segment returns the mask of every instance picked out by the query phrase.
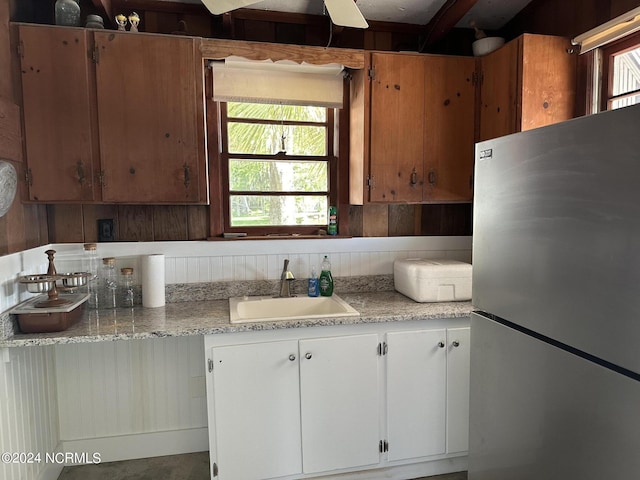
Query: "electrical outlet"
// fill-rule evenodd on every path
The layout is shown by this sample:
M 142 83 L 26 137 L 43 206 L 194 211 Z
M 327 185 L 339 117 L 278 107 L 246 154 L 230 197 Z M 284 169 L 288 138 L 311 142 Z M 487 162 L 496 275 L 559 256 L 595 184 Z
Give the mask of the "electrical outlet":
M 98 222 L 98 242 L 111 242 L 115 240 L 114 235 L 114 223 L 113 219 L 100 219 L 96 222 Z

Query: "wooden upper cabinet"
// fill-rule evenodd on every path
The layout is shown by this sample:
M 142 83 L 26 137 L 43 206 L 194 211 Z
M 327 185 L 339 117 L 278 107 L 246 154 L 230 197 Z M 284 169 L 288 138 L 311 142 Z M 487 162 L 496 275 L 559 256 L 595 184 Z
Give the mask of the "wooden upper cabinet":
M 425 181 L 423 201 L 428 202 L 469 202 L 473 200 L 472 177 L 474 162 L 475 117 L 475 86 L 474 77 L 476 66 L 474 57 L 425 56 L 426 73 L 425 118 L 424 140 L 425 152 L 424 159 Z
M 127 32 L 99 31 L 55 26 L 18 24 L 27 168 L 30 200 L 49 203 L 66 202 L 90 202 L 169 204 L 208 203 L 208 192 L 204 104 L 204 71 L 199 48 L 199 39 Z
M 472 57 L 387 53 L 370 53 L 370 74 L 358 71 L 353 74 L 350 91 L 350 123 L 351 131 L 350 154 L 350 203 L 383 202 L 430 203 L 467 202 L 472 200 L 471 178 L 473 168 L 475 123 L 475 87 L 474 83 L 475 61 Z
M 424 56 L 414 55 L 373 53 L 371 60 L 372 73 L 371 86 L 371 126 L 370 139 L 369 202 L 421 202 L 423 197 L 422 187 L 423 181 L 423 158 L 424 152 L 423 135 L 425 120 L 424 110 L 425 86 Z
M 576 89 L 576 75 L 577 57 L 566 51 L 571 47 L 569 39 L 555 36 L 524 34 L 497 50 L 479 59 L 481 69 L 480 114 L 479 141 L 560 122 L 574 117 Z
M 96 70 L 100 147 L 103 176 L 103 200 L 110 202 L 141 203 L 204 203 L 208 202 L 206 171 L 203 84 L 203 68 L 195 38 L 111 32 L 94 32 L 97 58 Z
M 92 101 L 93 81 L 89 55 L 91 48 L 90 34 L 86 29 L 19 25 L 18 29 L 23 101 L 24 129 L 30 200 L 45 202 L 70 201 L 93 201 L 98 199 L 94 179 L 98 158 L 95 140 L 96 126 L 92 111 Z

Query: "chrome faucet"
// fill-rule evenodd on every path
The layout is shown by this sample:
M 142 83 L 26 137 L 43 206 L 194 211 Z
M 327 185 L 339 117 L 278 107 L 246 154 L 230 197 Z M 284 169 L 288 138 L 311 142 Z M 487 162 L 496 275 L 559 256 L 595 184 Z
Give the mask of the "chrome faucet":
M 295 278 L 292 272 L 288 269 L 289 261 L 288 259 L 285 259 L 280 281 L 280 288 L 279 297 L 291 297 L 292 295 L 290 289 L 290 284 Z

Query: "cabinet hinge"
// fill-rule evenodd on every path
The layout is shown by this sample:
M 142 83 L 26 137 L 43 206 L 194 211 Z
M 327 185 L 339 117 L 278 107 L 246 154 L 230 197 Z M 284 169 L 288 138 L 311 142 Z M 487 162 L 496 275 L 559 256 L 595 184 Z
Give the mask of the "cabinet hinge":
M 477 71 L 473 73 L 472 78 L 472 84 L 477 87 L 481 86 L 483 82 L 483 72 L 481 71 Z
M 373 66 L 369 66 L 368 71 L 368 76 L 370 80 L 374 80 L 375 78 L 375 67 Z
M 17 53 L 19 58 L 23 58 L 24 56 L 24 45 L 23 41 L 19 41 L 16 47 Z
M 28 168 L 25 173 L 25 180 L 27 184 L 27 185 L 32 186 L 33 184 L 33 179 L 32 170 L 29 168 Z
M 208 372 L 210 373 L 212 372 L 214 367 L 214 363 L 212 359 L 208 359 Z
M 212 467 L 212 473 L 213 477 L 217 477 L 218 475 L 218 468 L 217 463 L 214 462 L 213 466 Z
M 374 189 L 375 187 L 375 180 L 373 176 L 367 176 L 366 183 L 367 189 L 370 190 Z
M 98 182 L 100 187 L 104 187 L 106 185 L 105 178 L 105 173 L 103 170 L 99 172 L 98 177 Z
M 99 56 L 100 56 L 98 47 L 96 46 L 92 49 L 91 54 L 91 60 L 96 64 L 100 63 L 99 62 Z

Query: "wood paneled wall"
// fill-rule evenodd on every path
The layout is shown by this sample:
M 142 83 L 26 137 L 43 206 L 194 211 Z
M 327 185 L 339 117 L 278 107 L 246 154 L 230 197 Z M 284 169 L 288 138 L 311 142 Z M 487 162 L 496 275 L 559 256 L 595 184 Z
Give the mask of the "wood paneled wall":
M 371 237 L 381 236 L 385 237 L 426 235 L 431 236 L 467 236 L 472 235 L 472 204 L 468 203 L 458 204 L 366 204 L 362 206 L 350 206 L 349 215 L 350 234 L 354 236 Z
M 0 220 L 0 255 L 16 252 L 48 243 L 46 223 L 45 207 L 37 205 L 22 205 L 21 200 L 26 195 L 24 182 L 20 181 L 24 174 L 21 116 L 21 111 L 17 100 L 20 96 L 13 73 L 19 71 L 14 67 L 11 52 L 10 30 L 9 22 L 12 17 L 12 2 L 8 0 L 0 0 L 0 63 L 3 67 L 0 71 L 0 159 L 10 162 L 17 171 L 19 180 L 19 190 L 10 210 Z
M 611 19 L 639 6 L 639 2 L 635 0 L 534 0 L 501 30 L 501 34 L 508 38 L 514 38 L 522 33 L 534 33 L 574 37 Z
M 208 220 L 209 215 L 207 206 L 183 206 L 113 205 L 48 205 L 47 209 L 50 241 L 54 243 L 81 243 L 98 241 L 98 219 L 112 219 L 114 223 L 114 241 L 169 241 L 202 240 L 207 238 L 209 230 Z

